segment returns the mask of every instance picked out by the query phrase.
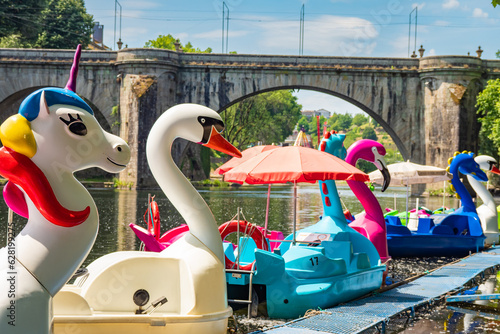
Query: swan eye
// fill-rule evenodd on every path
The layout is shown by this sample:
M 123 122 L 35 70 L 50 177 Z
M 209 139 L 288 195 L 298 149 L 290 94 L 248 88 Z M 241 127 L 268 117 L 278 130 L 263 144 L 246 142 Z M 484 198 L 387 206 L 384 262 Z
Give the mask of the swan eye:
M 208 142 L 212 133 L 212 129 L 214 129 L 220 134 L 224 129 L 224 123 L 219 119 L 212 118 L 208 117 L 204 117 L 200 116 L 199 118 L 198 116 L 198 121 L 201 125 L 203 128 L 203 137 L 201 142 L 205 144 Z
M 72 115 L 68 113 L 69 119 L 70 120 L 67 120 L 61 117 L 59 117 L 60 120 L 68 126 L 68 130 L 73 133 L 79 136 L 85 136 L 87 133 L 87 129 L 81 118 L 77 113 L 76 118 Z

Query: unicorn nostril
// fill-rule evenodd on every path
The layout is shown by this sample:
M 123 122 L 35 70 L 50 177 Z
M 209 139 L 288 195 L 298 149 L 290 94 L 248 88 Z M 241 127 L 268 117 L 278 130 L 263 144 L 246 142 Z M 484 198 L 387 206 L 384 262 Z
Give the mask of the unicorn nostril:
M 122 150 L 121 146 L 118 146 L 117 148 L 118 152 L 121 152 Z

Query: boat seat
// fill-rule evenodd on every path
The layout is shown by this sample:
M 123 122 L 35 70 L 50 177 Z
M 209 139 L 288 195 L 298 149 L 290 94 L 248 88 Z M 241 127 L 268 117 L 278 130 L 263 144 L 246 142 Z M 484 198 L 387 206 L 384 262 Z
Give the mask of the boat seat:
M 455 235 L 454 231 L 453 230 L 450 226 L 444 225 L 437 225 L 430 229 L 430 233 L 436 235 Z
M 430 233 L 430 230 L 435 226 L 432 218 L 427 218 L 421 217 L 423 218 L 419 218 L 418 225 L 417 233 Z
M 405 226 L 401 225 L 397 225 L 387 224 L 386 226 L 387 230 L 387 234 L 400 235 L 411 235 L 411 231 Z
M 54 314 L 61 315 L 92 315 L 91 309 L 88 303 L 81 295 L 81 289 L 73 285 L 65 285 L 63 289 L 56 294 L 53 299 L 53 310 Z
M 396 216 L 386 216 L 385 219 L 387 224 L 393 225 L 396 226 L 402 226 L 402 224 L 400 218 Z
M 353 262 L 356 261 L 357 270 L 358 269 L 369 269 L 371 266 L 370 260 L 367 253 L 362 252 L 360 253 L 354 253 L 353 256 Z

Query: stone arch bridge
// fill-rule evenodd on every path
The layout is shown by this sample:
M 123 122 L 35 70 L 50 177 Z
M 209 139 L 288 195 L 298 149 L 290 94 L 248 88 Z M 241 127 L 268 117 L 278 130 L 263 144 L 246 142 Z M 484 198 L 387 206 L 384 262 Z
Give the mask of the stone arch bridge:
M 156 184 L 148 169 L 145 153 L 145 142 L 152 124 L 163 111 L 176 104 L 186 102 L 203 104 L 219 111 L 247 97 L 270 90 L 294 88 L 314 90 L 339 97 L 356 105 L 377 121 L 389 133 L 404 157 L 418 163 L 444 167 L 448 158 L 456 151 L 477 149 L 479 127 L 475 110 L 476 96 L 484 87 L 487 80 L 500 77 L 500 60 L 486 60 L 470 56 L 434 56 L 419 58 L 366 58 L 214 54 L 190 54 L 158 49 L 126 49 L 119 51 L 83 51 L 76 90 L 94 109 L 103 127 L 127 140 L 132 150 L 132 159 L 128 168 L 120 174 L 120 180 L 136 188 L 152 186 Z M 72 50 L 14 49 L 0 49 L 0 122 L 15 112 L 23 98 L 36 89 L 47 86 L 65 86 L 73 56 Z M 173 157 L 190 178 L 204 177 L 195 146 L 179 140 L 173 147 Z

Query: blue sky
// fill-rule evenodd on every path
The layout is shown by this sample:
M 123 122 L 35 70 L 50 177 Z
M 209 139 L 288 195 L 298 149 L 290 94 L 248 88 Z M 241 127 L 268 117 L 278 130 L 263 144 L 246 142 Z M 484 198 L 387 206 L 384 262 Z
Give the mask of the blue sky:
M 410 53 L 424 45 L 425 55 L 475 55 L 479 45 L 484 51 L 482 58 L 495 59 L 495 54 L 500 48 L 500 7 L 493 8 L 490 0 L 441 0 L 417 2 L 402 0 L 305 0 L 224 0 L 229 12 L 228 50 L 243 54 L 276 54 L 299 55 L 300 15 L 301 9 L 304 4 L 304 55 L 360 57 L 407 57 L 410 43 Z M 161 34 L 171 34 L 183 43 L 189 42 L 201 49 L 211 47 L 216 54 L 222 51 L 222 0 L 217 0 L 119 0 L 122 10 L 120 33 L 119 12 L 116 24 L 116 41 L 119 36 L 128 47 L 143 47 L 148 40 L 155 39 Z M 110 47 L 115 43 L 115 0 L 86 0 L 85 4 L 88 12 L 104 26 L 104 43 Z M 340 113 L 359 111 L 348 103 L 325 94 L 302 91 L 297 95 L 304 109 L 318 109 L 323 108 Z M 415 42 L 415 13 L 417 13 L 417 34 Z M 410 12 L 412 24 L 409 32 Z

